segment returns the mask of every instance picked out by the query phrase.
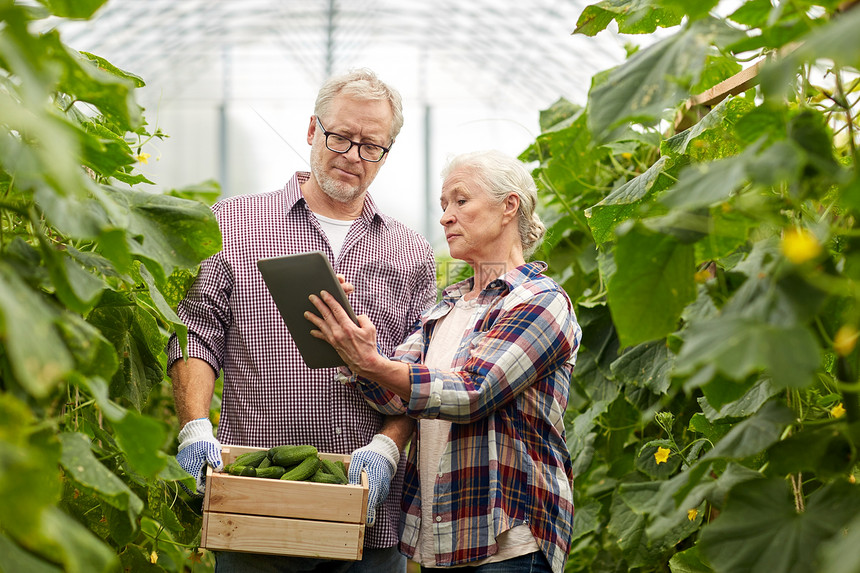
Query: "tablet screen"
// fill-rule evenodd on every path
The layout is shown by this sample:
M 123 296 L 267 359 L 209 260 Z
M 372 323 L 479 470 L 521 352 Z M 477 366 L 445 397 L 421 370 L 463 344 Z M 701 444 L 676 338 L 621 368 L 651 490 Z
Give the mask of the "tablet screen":
M 256 263 L 269 291 L 306 365 L 311 368 L 337 367 L 345 363 L 331 345 L 324 340 L 313 337 L 309 332 L 316 327 L 303 316 L 308 311 L 319 314 L 317 310 L 309 300 L 310 293 L 319 295 L 320 291 L 325 290 L 334 296 L 344 308 L 354 322 L 358 323 L 344 292 L 325 254 L 319 251 L 261 259 Z

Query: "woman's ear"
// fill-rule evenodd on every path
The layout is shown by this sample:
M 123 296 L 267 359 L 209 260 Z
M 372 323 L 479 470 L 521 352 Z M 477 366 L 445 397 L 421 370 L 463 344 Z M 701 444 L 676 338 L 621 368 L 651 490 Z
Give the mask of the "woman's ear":
M 514 218 L 517 216 L 520 204 L 520 199 L 517 194 L 512 192 L 513 193 L 509 193 L 504 202 L 504 213 L 505 217 L 509 217 Z

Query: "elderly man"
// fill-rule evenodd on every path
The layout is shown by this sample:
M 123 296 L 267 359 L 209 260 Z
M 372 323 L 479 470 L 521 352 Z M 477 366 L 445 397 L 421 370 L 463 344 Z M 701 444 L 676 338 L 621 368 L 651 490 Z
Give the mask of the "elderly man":
M 358 313 L 370 315 L 378 328 L 380 349 L 387 354 L 402 342 L 425 308 L 435 301 L 435 263 L 432 250 L 424 238 L 379 211 L 367 190 L 385 161 L 403 122 L 400 95 L 366 69 L 328 80 L 320 89 L 306 135 L 311 149 L 311 172 L 297 172 L 281 191 L 224 198 L 213 207 L 223 235 L 223 250 L 203 263 L 199 275 L 179 307 L 179 315 L 188 328 L 188 360 L 183 360 L 175 335 L 169 345 L 169 364 L 180 427 L 178 461 L 198 482 L 197 494 L 203 494 L 205 464 L 221 470 L 220 443 L 266 448 L 281 444 L 310 444 L 325 452 L 351 453 L 350 480 L 357 483 L 362 468 L 368 472 L 370 487 L 364 559 L 355 563 L 223 552 L 216 555 L 216 571 L 347 571 L 354 572 L 405 571 L 407 561 L 397 550 L 399 505 L 404 465 L 399 460 L 412 432 L 413 420 L 403 416 L 384 417 L 366 403 L 361 394 L 339 382 L 335 368 L 309 369 L 303 361 L 267 291 L 255 263 L 262 258 L 318 250 L 326 253 L 334 269 L 357 288 L 350 302 Z M 208 418 L 215 380 L 223 370 L 223 389 L 217 441 Z

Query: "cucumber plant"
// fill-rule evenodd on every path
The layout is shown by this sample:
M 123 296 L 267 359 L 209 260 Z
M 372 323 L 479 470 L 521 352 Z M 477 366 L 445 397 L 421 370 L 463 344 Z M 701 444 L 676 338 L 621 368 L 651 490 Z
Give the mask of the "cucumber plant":
M 540 114 L 542 132 L 520 158 L 534 163 L 549 231 L 541 256 L 575 302 L 583 334 L 566 420 L 575 476 L 575 537 L 567 572 L 837 572 L 860 571 L 858 551 L 860 491 L 855 482 L 860 417 L 857 337 L 860 330 L 857 217 L 860 212 L 857 135 L 860 10 L 847 3 L 822 0 L 748 1 L 605 0 L 584 8 L 574 32 L 594 36 L 613 23 L 624 34 L 650 34 L 665 26 L 658 40 L 593 78 L 585 107 L 562 100 Z M 688 109 L 686 102 L 760 59 L 755 85 L 704 109 Z

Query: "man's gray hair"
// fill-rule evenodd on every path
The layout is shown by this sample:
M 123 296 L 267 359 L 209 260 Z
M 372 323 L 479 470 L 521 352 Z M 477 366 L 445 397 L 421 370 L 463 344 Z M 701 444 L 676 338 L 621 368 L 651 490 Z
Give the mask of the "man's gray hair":
M 489 150 L 461 154 L 451 158 L 441 173 L 444 180 L 455 170 L 464 170 L 473 175 L 479 186 L 495 201 L 500 203 L 511 193 L 516 193 L 519 198 L 518 228 L 524 255 L 527 259 L 538 248 L 547 230 L 535 210 L 537 205 L 537 189 L 533 177 L 524 164 L 515 158 L 496 150 Z
M 398 91 L 380 80 L 372 70 L 365 68 L 348 71 L 348 73 L 330 78 L 323 84 L 318 93 L 314 108 L 314 114 L 319 117 L 325 117 L 333 100 L 341 94 L 360 100 L 377 101 L 387 101 L 392 111 L 392 121 L 389 145 L 394 142 L 403 124 L 402 100 Z

